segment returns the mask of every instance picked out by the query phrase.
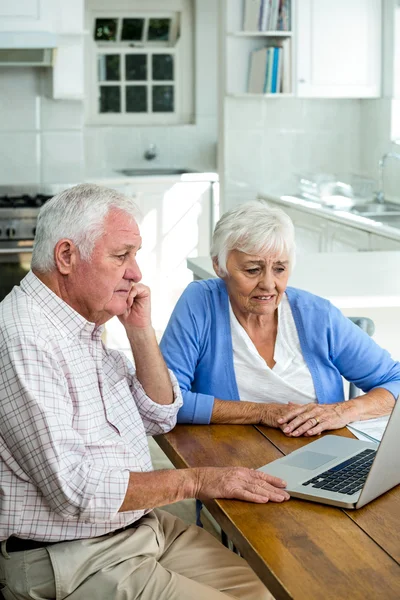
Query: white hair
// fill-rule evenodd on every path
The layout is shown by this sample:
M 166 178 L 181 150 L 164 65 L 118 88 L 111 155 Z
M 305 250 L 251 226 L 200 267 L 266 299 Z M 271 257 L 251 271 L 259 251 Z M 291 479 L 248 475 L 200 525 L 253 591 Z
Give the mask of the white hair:
M 49 272 L 55 268 L 54 251 L 57 242 L 64 238 L 70 239 L 76 245 L 82 259 L 86 261 L 90 259 L 95 243 L 104 231 L 104 221 L 110 210 L 114 209 L 122 211 L 131 219 L 138 219 L 139 211 L 132 199 L 108 188 L 92 184 L 81 184 L 61 192 L 45 203 L 39 212 L 31 264 L 32 268 L 40 272 Z
M 217 262 L 221 275 L 227 275 L 227 261 L 229 253 L 233 250 L 237 250 L 249 254 L 259 255 L 264 253 L 279 256 L 287 255 L 290 270 L 294 267 L 295 259 L 295 242 L 294 227 L 290 218 L 283 210 L 269 206 L 265 201 L 255 200 L 240 205 L 223 214 L 215 226 L 210 253 L 213 260 Z

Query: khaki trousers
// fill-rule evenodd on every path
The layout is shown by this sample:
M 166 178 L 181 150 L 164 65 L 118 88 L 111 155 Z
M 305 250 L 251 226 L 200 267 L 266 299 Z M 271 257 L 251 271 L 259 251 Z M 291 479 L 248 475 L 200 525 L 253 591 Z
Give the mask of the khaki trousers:
M 66 598 L 74 600 L 220 600 L 231 598 L 250 600 L 267 600 L 271 598 L 270 594 L 244 560 L 224 547 L 208 533 L 194 525 L 189 525 L 169 513 L 156 509 L 141 519 L 136 526 L 114 535 L 107 535 L 96 538 L 64 542 L 30 551 L 7 553 L 3 551 L 0 555 L 0 582 L 3 586 L 2 592 L 6 600 L 34 599 L 39 600 L 62 600 Z

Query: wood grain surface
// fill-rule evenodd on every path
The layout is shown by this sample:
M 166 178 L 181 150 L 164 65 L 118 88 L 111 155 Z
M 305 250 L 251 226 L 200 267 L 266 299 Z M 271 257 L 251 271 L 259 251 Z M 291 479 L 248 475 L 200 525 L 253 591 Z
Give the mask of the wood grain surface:
M 400 599 L 399 530 L 400 486 L 359 511 L 345 511 L 337 508 L 295 499 L 281 504 L 270 503 L 262 505 L 230 500 L 215 500 L 205 503 L 208 509 L 277 600 L 311 600 L 334 599 L 375 600 L 379 598 L 394 600 Z M 170 433 L 154 438 L 177 468 L 240 465 L 257 468 L 313 440 L 305 438 L 288 438 L 279 431 L 265 427 L 222 425 L 178 425 Z M 339 434 L 353 436 L 346 430 L 340 430 Z

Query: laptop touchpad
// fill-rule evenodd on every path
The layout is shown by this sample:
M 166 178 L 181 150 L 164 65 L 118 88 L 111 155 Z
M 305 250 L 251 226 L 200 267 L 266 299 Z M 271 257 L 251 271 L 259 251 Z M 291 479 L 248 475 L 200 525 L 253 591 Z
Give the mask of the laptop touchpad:
M 285 464 L 289 466 L 312 470 L 317 468 L 326 463 L 327 463 L 336 458 L 336 456 L 328 455 L 320 453 L 309 451 L 305 451 L 295 456 L 289 457 L 285 460 Z

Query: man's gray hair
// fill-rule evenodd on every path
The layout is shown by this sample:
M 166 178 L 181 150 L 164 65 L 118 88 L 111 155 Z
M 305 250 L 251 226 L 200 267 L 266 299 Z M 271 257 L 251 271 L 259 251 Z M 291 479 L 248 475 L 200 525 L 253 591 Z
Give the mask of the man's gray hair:
M 108 188 L 92 184 L 81 184 L 60 193 L 44 204 L 39 213 L 37 223 L 31 264 L 32 268 L 40 272 L 49 272 L 55 268 L 54 249 L 59 240 L 66 238 L 74 242 L 78 249 L 82 259 L 86 261 L 90 259 L 95 243 L 104 231 L 104 221 L 110 210 L 115 209 L 125 212 L 128 218 L 138 219 L 139 211 L 132 199 Z
M 223 214 L 215 226 L 210 253 L 212 259 L 217 261 L 221 275 L 227 275 L 227 261 L 229 253 L 234 249 L 249 254 L 258 255 L 266 253 L 275 255 L 279 257 L 286 255 L 289 261 L 289 270 L 294 267 L 295 259 L 295 242 L 294 227 L 290 218 L 283 210 L 269 206 L 265 201 L 254 200 L 240 205 Z

